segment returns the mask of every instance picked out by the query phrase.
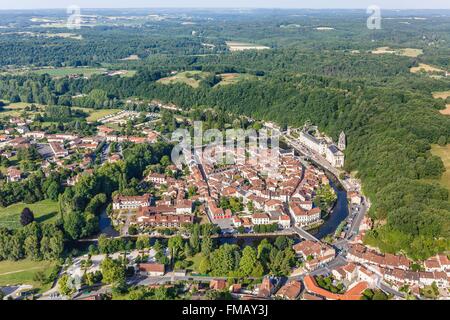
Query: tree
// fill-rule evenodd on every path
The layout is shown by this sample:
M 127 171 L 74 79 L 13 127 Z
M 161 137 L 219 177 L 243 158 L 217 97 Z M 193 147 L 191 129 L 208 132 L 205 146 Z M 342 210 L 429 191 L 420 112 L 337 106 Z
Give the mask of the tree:
M 198 252 L 199 252 L 200 242 L 200 225 L 198 224 L 194 224 L 193 227 L 191 236 L 189 240 L 189 242 L 194 254 Z
M 239 266 L 239 270 L 241 275 L 246 277 L 251 276 L 253 276 L 257 277 L 262 276 L 262 275 L 264 271 L 262 266 L 260 262 L 258 261 L 256 251 L 252 247 L 248 246 L 246 246 L 243 251 L 242 254 L 242 258 L 240 259 Z
M 190 242 L 186 242 L 184 246 L 184 254 L 186 258 L 191 257 L 193 256 L 193 252 L 191 247 L 189 243 Z
M 438 140 L 438 144 L 441 146 L 445 146 L 447 142 L 447 138 L 444 136 L 440 136 Z
M 72 212 L 67 212 L 64 216 L 63 223 L 65 232 L 69 235 L 69 237 L 75 240 L 75 239 L 79 239 L 82 235 L 84 224 L 84 220 L 82 214 L 83 213 L 76 212 L 70 211 Z
M 150 247 L 150 239 L 148 236 L 144 235 L 139 235 L 136 241 L 136 249 L 141 250 L 141 251 L 145 249 Z
M 73 284 L 73 282 L 68 274 L 63 274 L 60 278 L 58 282 L 58 289 L 60 294 L 66 296 L 70 297 L 76 290 Z
M 377 290 L 374 294 L 372 298 L 372 300 L 388 300 L 388 296 L 382 291 L 381 290 Z
M 53 181 L 49 186 L 46 193 L 48 198 L 55 201 L 57 200 L 60 192 L 60 188 L 59 184 L 55 181 Z
M 28 259 L 29 258 L 34 260 L 38 260 L 41 258 L 39 244 L 39 239 L 37 235 L 30 235 L 25 238 L 24 244 L 25 254 L 26 255 Z
M 179 252 L 184 248 L 183 244 L 183 240 L 181 236 L 182 235 L 177 235 L 177 236 L 170 238 L 168 242 L 168 247 L 171 251 L 171 255 L 174 260 L 176 260 L 178 257 Z
M 213 242 L 210 235 L 209 234 L 207 235 L 203 235 L 202 241 L 201 244 L 201 252 L 206 256 L 208 256 L 211 252 L 213 248 Z
M 109 284 L 113 284 L 117 286 L 124 284 L 126 276 L 124 266 L 118 261 L 112 259 L 107 257 L 100 263 L 100 268 L 103 278 L 103 282 Z
M 21 221 L 22 226 L 25 226 L 33 222 L 34 220 L 34 215 L 32 211 L 27 207 L 26 207 L 22 210 L 20 218 L 20 223 Z
M 165 155 L 161 158 L 160 163 L 163 167 L 168 167 L 166 166 L 170 165 L 171 162 L 169 156 Z
M 208 257 L 203 257 L 200 262 L 198 269 L 198 270 L 200 274 L 208 274 L 211 269 L 210 261 L 209 261 Z

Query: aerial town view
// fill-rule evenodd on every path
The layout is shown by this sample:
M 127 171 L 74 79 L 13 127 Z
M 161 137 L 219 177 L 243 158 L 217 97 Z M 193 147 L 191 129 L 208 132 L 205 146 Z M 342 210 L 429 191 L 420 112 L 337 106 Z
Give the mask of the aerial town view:
M 437 0 L 426 4 L 416 1 L 379 1 L 379 6 L 365 1 L 321 1 L 322 8 L 312 1 L 266 1 L 260 8 L 257 1 L 130 1 L 79 1 L 17 1 L 0 5 L 0 301 L 0 306 L 8 300 L 42 300 L 57 304 L 64 300 L 175 300 L 186 307 L 178 315 L 210 315 L 222 312 L 268 316 L 271 302 L 308 305 L 307 300 L 450 300 L 450 2 Z M 188 303 L 229 300 L 228 309 L 198 308 Z M 254 309 L 234 308 L 241 302 L 259 301 Z

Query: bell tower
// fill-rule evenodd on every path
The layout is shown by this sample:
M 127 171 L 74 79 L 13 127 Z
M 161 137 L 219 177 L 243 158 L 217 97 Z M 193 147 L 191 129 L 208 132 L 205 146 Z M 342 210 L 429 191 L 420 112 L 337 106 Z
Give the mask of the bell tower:
M 344 151 L 346 148 L 346 136 L 344 132 L 342 131 L 340 134 L 338 144 L 338 148 L 342 151 Z

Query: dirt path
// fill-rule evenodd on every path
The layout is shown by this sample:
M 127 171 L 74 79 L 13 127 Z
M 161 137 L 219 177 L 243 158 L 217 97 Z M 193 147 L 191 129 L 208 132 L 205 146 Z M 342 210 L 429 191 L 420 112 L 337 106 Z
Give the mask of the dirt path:
M 11 272 L 1 273 L 0 276 L 2 276 L 12 274 L 28 271 L 32 270 L 41 269 L 43 268 L 41 267 L 34 267 L 32 268 L 24 269 L 12 271 Z

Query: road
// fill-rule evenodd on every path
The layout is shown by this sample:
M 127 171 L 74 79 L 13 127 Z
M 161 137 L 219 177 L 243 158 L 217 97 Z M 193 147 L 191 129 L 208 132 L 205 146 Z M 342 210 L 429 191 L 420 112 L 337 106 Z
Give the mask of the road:
M 135 214 L 132 210 L 128 210 L 128 213 L 124 214 L 126 215 L 126 220 L 123 227 L 122 227 L 121 231 L 121 235 L 124 236 L 128 236 L 129 234 L 128 232 L 131 221 L 133 216 L 135 216 Z
M 342 171 L 332 166 L 325 158 L 313 151 L 304 146 L 289 135 L 285 134 L 284 137 L 287 144 L 296 150 L 301 154 L 319 166 L 333 174 L 340 182 L 343 187 L 347 192 L 352 191 L 356 191 L 360 192 L 361 188 L 360 184 L 357 180 L 353 179 L 340 179 L 340 174 Z M 362 196 L 362 204 L 358 212 L 351 222 L 350 227 L 347 233 L 347 239 L 351 239 L 359 232 L 359 228 L 364 217 L 367 211 L 370 207 L 370 203 L 368 199 Z M 347 242 L 346 240 L 340 240 L 340 247 L 345 249 Z M 347 219 L 351 218 L 350 215 Z
M 362 204 L 358 207 L 359 209 L 353 219 L 349 229 L 347 233 L 348 239 L 351 239 L 358 234 L 361 223 L 368 209 L 368 206 L 366 202 L 366 198 L 362 199 L 364 200 Z
M 316 242 L 317 242 L 321 241 L 315 237 L 314 236 L 303 229 L 294 225 L 289 229 L 291 230 L 297 234 L 302 238 L 308 240 Z
M 298 142 L 297 142 L 291 137 L 287 135 L 282 136 L 285 138 L 287 144 L 294 148 L 296 150 L 300 153 L 328 171 L 338 178 L 341 171 L 338 169 L 334 167 L 323 157 L 317 153 L 307 148 Z
M 402 292 L 400 292 L 392 288 L 386 284 L 382 281 L 380 281 L 378 285 L 379 288 L 384 291 L 388 293 L 392 294 L 396 296 L 404 299 L 406 296 L 406 294 Z

